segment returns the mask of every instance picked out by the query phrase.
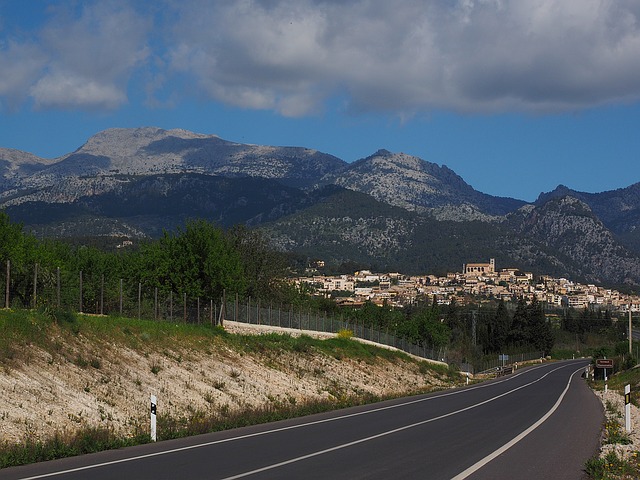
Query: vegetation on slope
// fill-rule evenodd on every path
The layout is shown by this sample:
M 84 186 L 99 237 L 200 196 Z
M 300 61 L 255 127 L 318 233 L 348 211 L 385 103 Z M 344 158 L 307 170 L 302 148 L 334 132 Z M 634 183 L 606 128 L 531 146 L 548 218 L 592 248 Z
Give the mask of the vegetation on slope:
M 231 335 L 220 327 L 83 315 L 56 311 L 0 310 L 0 360 L 3 370 L 0 381 L 9 383 L 33 375 L 34 388 L 49 400 L 66 392 L 73 397 L 86 397 L 85 405 L 94 405 L 98 411 L 92 413 L 68 401 L 57 414 L 56 401 L 33 401 L 28 387 L 23 390 L 24 399 L 19 399 L 20 392 L 4 392 L 12 401 L 4 400 L 1 414 L 6 426 L 24 429 L 20 439 L 0 444 L 0 467 L 50 459 L 148 442 L 148 425 L 143 402 L 139 414 L 122 412 L 117 405 L 136 403 L 136 398 L 148 398 L 149 390 L 159 389 L 163 402 L 158 414 L 158 439 L 167 439 L 287 418 L 445 387 L 460 379 L 458 374 L 444 367 L 412 360 L 405 354 L 357 342 L 343 335 L 326 340 L 277 334 L 255 335 Z M 30 420 L 29 413 L 42 415 L 42 404 L 49 405 L 44 420 L 52 425 L 46 434 L 40 431 L 43 422 Z M 181 405 L 177 390 L 185 390 L 189 401 Z M 63 419 L 64 429 L 53 420 L 57 416 Z

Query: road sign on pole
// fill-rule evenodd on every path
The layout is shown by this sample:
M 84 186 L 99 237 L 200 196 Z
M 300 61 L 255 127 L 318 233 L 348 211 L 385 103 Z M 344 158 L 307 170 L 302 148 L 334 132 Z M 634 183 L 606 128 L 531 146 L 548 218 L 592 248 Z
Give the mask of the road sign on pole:
M 596 367 L 599 368 L 608 369 L 606 368 L 611 369 L 613 368 L 613 359 L 596 359 Z

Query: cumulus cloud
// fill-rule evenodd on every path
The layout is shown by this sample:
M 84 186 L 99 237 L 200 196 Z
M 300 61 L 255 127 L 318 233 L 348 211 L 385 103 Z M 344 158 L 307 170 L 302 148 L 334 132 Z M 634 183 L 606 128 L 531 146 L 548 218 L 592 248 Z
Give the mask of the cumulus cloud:
M 29 87 L 38 77 L 45 65 L 46 59 L 39 48 L 35 45 L 27 43 L 18 43 L 12 40 L 3 45 L 0 42 L 0 99 L 3 99 L 2 104 L 12 110 L 18 108 L 21 103 L 28 97 L 29 91 Z
M 640 11 L 637 2 L 630 0 L 462 0 L 455 2 L 412 0 L 355 0 L 351 2 L 299 0 L 240 0 L 231 2 L 183 2 L 175 28 L 175 46 L 171 52 L 173 68 L 191 74 L 201 90 L 213 98 L 247 108 L 271 108 L 286 114 L 301 115 L 318 109 L 327 96 L 338 93 L 347 95 L 353 109 L 389 111 L 399 113 L 435 109 L 488 112 L 509 110 L 548 111 L 584 108 L 605 103 L 637 99 L 640 95 Z
M 0 98 L 6 104 L 29 96 L 35 108 L 78 108 L 115 109 L 127 101 L 132 77 L 145 78 L 147 83 L 138 90 L 169 100 L 147 99 L 147 105 L 171 105 L 187 94 L 247 109 L 269 109 L 287 116 L 303 116 L 321 111 L 331 97 L 340 97 L 352 111 L 381 111 L 403 116 L 438 109 L 485 113 L 508 111 L 541 112 L 576 110 L 604 104 L 639 100 L 640 88 L 640 5 L 637 0 L 394 0 L 180 0 L 149 1 L 117 0 L 58 4 L 44 25 L 27 41 L 14 41 L 0 31 Z
M 114 109 L 127 101 L 126 89 L 128 80 L 136 68 L 142 65 L 148 54 L 146 39 L 152 25 L 148 20 L 123 1 L 102 2 L 75 4 L 61 4 L 51 7 L 51 15 L 40 30 L 31 32 L 32 37 L 12 47 L 14 51 L 30 49 L 19 57 L 12 53 L 12 48 L 2 50 L 0 43 L 0 57 L 6 65 L 2 72 L 12 72 L 11 76 L 15 77 L 13 86 L 0 85 L 0 95 L 12 99 L 16 91 L 29 96 L 36 108 Z
M 31 90 L 36 106 L 43 108 L 55 107 L 116 108 L 126 101 L 126 83 L 131 73 L 147 56 L 146 35 L 152 25 L 132 8 L 120 2 L 105 2 L 85 5 L 77 16 L 63 10 L 49 23 L 42 33 L 43 44 L 51 55 L 48 70 Z

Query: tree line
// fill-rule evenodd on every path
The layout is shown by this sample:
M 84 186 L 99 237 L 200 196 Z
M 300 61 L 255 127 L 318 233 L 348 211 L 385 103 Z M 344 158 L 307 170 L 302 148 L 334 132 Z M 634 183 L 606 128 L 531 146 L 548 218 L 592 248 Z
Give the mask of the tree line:
M 142 241 L 136 248 L 110 251 L 83 245 L 76 246 L 62 240 L 38 239 L 23 230 L 22 225 L 11 222 L 6 212 L 0 212 L 0 262 L 2 266 L 10 262 L 10 287 L 12 298 L 26 306 L 30 305 L 36 281 L 39 288 L 51 288 L 61 276 L 63 284 L 76 284 L 80 271 L 84 279 L 83 296 L 87 296 L 87 303 L 93 303 L 98 295 L 98 288 L 116 289 L 121 278 L 129 297 L 134 297 L 140 282 L 148 288 L 157 288 L 160 294 L 172 292 L 190 297 L 220 299 L 225 292 L 258 298 L 269 298 L 287 302 L 296 302 L 296 291 L 286 282 L 287 264 L 283 255 L 273 251 L 266 240 L 259 232 L 239 226 L 225 230 L 203 220 L 192 220 L 174 232 L 164 232 L 162 238 Z M 37 265 L 38 276 L 33 274 L 34 265 Z

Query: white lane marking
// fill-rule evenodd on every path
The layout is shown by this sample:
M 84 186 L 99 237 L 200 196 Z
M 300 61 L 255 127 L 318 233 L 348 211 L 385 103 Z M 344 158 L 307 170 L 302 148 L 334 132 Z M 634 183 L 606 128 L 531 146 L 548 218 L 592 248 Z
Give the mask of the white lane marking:
M 470 406 L 429 419 L 418 422 L 370 436 L 305 455 L 267 466 L 228 477 L 223 478 L 222 480 L 234 480 L 277 468 L 311 458 L 366 442 L 403 431 L 409 429 L 420 426 L 442 419 L 473 409 L 496 400 L 500 398 L 532 385 L 540 381 L 552 373 L 564 367 L 564 366 L 553 369 L 530 383 L 522 385 L 499 395 Z
M 434 395 L 401 403 L 373 409 L 310 422 L 253 433 L 230 438 L 197 444 L 131 457 L 53 472 L 27 477 L 23 477 L 17 480 L 36 480 L 108 466 L 160 456 L 235 441 L 311 426 L 346 419 L 410 405 L 444 397 L 456 395 L 479 389 L 486 388 L 510 381 L 520 376 L 546 366 L 541 365 L 530 369 L 526 370 L 498 381 Z M 517 388 L 509 393 L 537 382 L 552 372 L 570 365 L 569 363 L 549 372 L 535 381 Z
M 468 477 L 516 444 L 537 428 L 543 423 L 557 410 L 565 396 L 570 386 L 573 376 L 584 369 L 581 368 L 571 375 L 564 390 L 552 408 L 542 417 L 528 428 L 501 447 L 492 453 L 482 459 L 453 478 L 452 480 L 462 480 Z

